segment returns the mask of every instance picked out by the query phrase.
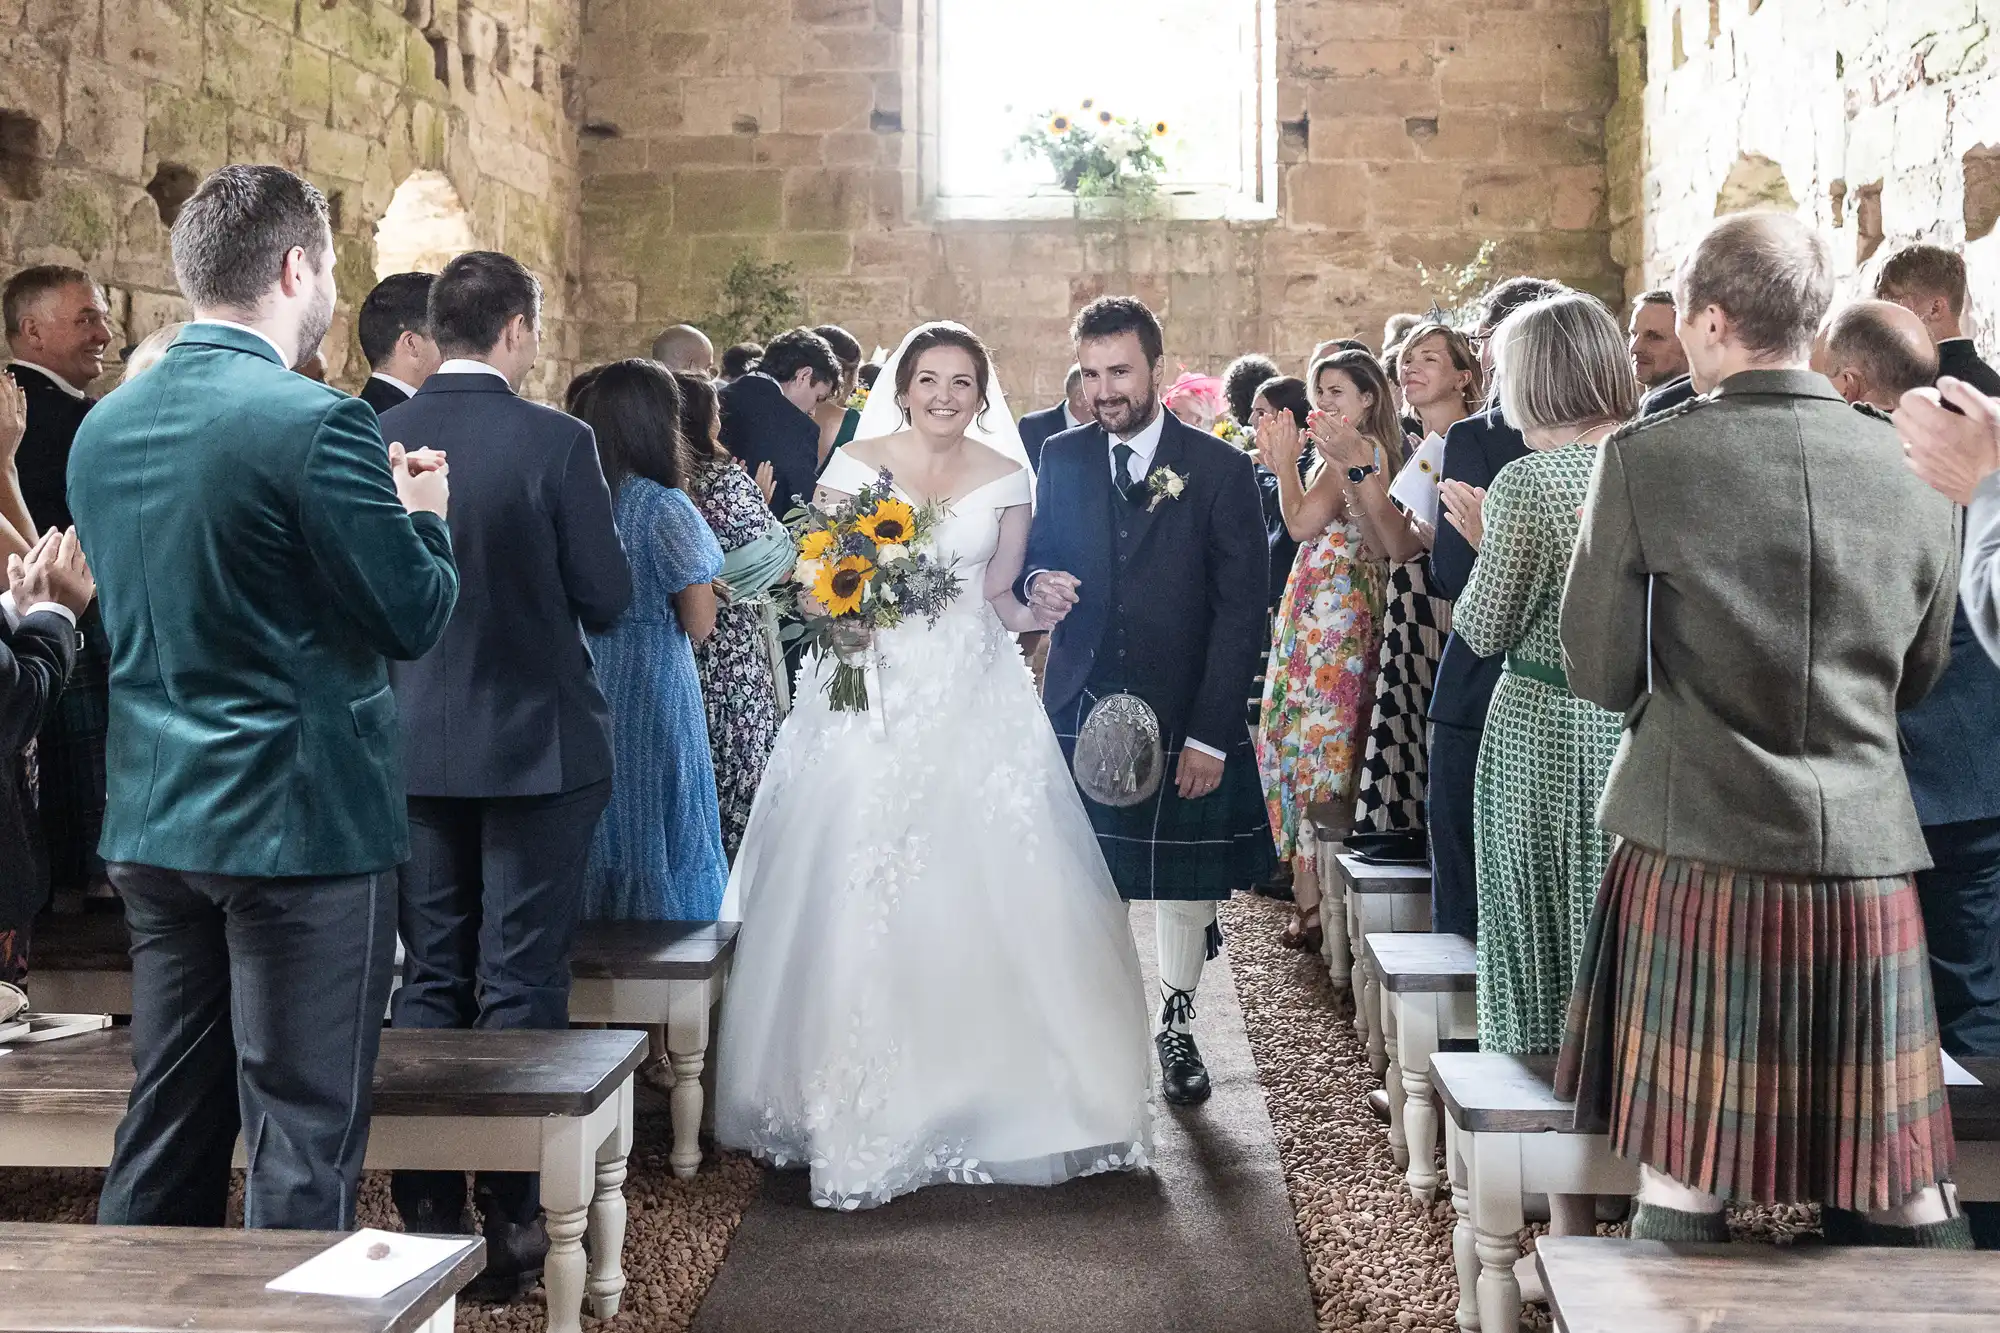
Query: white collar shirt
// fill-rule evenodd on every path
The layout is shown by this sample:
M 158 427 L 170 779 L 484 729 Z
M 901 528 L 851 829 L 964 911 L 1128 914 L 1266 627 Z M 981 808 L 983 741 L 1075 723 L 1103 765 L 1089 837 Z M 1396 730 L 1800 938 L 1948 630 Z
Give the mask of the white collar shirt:
M 443 374 L 466 374 L 479 373 L 488 374 L 501 379 L 505 382 L 507 378 L 503 372 L 486 362 L 469 358 L 454 358 L 443 361 L 436 373 Z
M 50 380 L 60 391 L 74 399 L 83 400 L 87 396 L 83 390 L 73 385 L 60 375 L 49 369 L 36 363 L 17 357 L 10 361 L 10 365 L 19 366 L 32 370 Z
M 1083 420 L 1076 416 L 1070 406 L 1069 402 L 1065 400 L 1062 407 L 1065 429 L 1076 429 L 1086 424 Z
M 1166 411 L 1161 405 L 1150 423 L 1135 434 L 1123 439 L 1107 431 L 1112 449 L 1122 443 L 1132 450 L 1127 478 L 1117 478 L 1115 454 L 1112 459 L 1113 476 L 1121 485 L 1139 481 L 1148 475 L 1163 434 Z
M 369 378 L 379 380 L 395 388 L 410 397 L 414 397 L 417 392 L 417 388 L 396 377 L 380 371 L 374 371 Z

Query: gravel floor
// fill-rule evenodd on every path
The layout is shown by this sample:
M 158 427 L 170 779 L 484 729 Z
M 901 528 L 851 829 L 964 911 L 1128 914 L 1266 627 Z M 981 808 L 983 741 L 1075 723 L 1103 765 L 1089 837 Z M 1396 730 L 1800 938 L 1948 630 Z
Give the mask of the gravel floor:
M 1392 1162 L 1385 1128 L 1366 1110 L 1365 1095 L 1377 1085 L 1352 1026 L 1353 1004 L 1333 991 L 1321 959 L 1284 950 L 1277 942 L 1290 905 L 1241 894 L 1221 910 L 1249 1037 L 1265 1092 L 1298 1224 L 1321 1330 L 1390 1333 L 1419 1330 L 1454 1333 L 1457 1289 L 1450 1244 L 1453 1215 L 1447 1192 L 1427 1211 L 1413 1202 Z M 1816 1207 L 1755 1207 L 1731 1210 L 1732 1231 L 1735 1239 L 1785 1243 L 1819 1230 Z M 1541 1307 L 1529 1307 L 1523 1328 L 1547 1329 L 1549 1322 Z M 1623 1225 L 1598 1227 L 1601 1235 L 1623 1235 Z M 1524 1246 L 1543 1228 L 1533 1226 L 1521 1234 Z
M 627 1182 L 628 1230 L 623 1257 L 628 1283 L 618 1318 L 602 1324 L 585 1316 L 586 1326 L 612 1333 L 669 1333 L 686 1329 L 722 1262 L 730 1237 L 759 1188 L 760 1170 L 747 1156 L 709 1153 L 696 1180 L 676 1181 L 669 1168 L 670 1131 L 665 1098 L 642 1083 L 637 1095 L 634 1146 Z M 22 1221 L 93 1222 L 102 1171 L 0 1169 L 0 1217 Z M 512 1307 L 460 1302 L 456 1333 L 540 1333 L 546 1322 L 540 1289 Z M 387 1173 L 369 1172 L 364 1179 L 359 1211 L 362 1225 L 401 1230 L 400 1222 L 390 1201 Z M 231 1204 L 231 1225 L 241 1223 L 241 1173 Z

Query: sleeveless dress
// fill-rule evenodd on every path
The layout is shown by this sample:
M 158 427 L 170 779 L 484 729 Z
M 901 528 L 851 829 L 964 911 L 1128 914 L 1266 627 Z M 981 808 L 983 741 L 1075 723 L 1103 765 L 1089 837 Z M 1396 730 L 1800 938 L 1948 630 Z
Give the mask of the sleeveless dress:
M 851 1211 L 936 1183 L 1046 1185 L 1101 1171 L 1145 1167 L 1151 1144 L 1151 1055 L 1140 973 L 1124 909 L 1020 652 L 981 594 L 1005 509 L 1031 502 L 1030 475 L 1021 470 L 960 497 L 933 540 L 963 579 L 961 595 L 934 627 L 920 619 L 878 635 L 880 672 L 871 672 L 869 713 L 833 713 L 825 698 L 826 663 L 808 659 L 751 812 L 722 913 L 743 923 L 721 1022 L 717 1100 L 717 1139 L 777 1166 L 809 1167 L 814 1204 Z M 850 494 L 877 474 L 837 451 L 820 484 Z

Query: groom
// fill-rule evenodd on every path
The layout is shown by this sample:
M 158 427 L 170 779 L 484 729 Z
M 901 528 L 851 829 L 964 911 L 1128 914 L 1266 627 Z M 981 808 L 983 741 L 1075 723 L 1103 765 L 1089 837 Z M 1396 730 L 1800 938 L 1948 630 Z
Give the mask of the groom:
M 1210 1095 L 1208 1075 L 1189 1028 L 1202 967 L 1219 944 L 1215 903 L 1268 875 L 1275 858 L 1245 715 L 1258 663 L 1266 649 L 1267 554 L 1259 494 L 1250 457 L 1164 412 L 1160 397 L 1164 366 L 1161 325 L 1137 299 L 1104 297 L 1080 312 L 1071 331 L 1093 422 L 1052 437 L 1044 447 L 1021 594 L 1055 628 L 1045 674 L 1044 701 L 1067 758 L 1095 702 L 1120 691 L 1138 695 L 1157 713 L 1167 767 L 1160 791 L 1135 807 L 1113 808 L 1084 799 L 1113 877 L 1126 900 L 1156 900 L 1163 1029 L 1156 1037 L 1164 1095 L 1171 1104 L 1199 1104 Z

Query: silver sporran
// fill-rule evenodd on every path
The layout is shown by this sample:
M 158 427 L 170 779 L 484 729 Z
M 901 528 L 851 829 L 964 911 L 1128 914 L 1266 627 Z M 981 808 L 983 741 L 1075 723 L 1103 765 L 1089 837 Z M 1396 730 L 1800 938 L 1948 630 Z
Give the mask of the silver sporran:
M 1165 765 L 1159 722 L 1154 711 L 1143 699 L 1128 693 L 1116 693 L 1097 701 L 1077 735 L 1073 753 L 1073 774 L 1083 794 L 1093 802 L 1112 807 L 1131 807 L 1149 799 L 1159 790 Z

